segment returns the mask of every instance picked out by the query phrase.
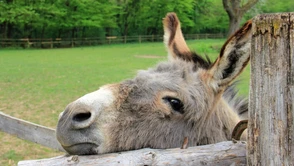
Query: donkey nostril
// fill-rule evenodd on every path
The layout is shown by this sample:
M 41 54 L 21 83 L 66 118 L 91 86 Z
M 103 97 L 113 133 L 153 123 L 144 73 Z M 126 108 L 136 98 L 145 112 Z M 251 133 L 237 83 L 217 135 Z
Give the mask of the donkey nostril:
M 85 113 L 80 113 L 76 114 L 73 118 L 73 121 L 81 122 L 87 120 L 91 117 L 91 113 L 89 112 Z

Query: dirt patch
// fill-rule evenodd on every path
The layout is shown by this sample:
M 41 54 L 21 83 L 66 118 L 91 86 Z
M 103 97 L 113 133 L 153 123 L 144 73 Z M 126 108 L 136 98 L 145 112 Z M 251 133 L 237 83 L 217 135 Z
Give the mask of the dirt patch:
M 149 58 L 154 59 L 159 58 L 163 58 L 165 57 L 154 55 L 135 55 L 136 58 Z

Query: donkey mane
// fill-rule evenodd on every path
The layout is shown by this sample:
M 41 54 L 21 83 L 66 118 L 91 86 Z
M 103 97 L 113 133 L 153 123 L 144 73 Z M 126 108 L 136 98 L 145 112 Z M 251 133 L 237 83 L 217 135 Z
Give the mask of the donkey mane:
M 187 61 L 193 61 L 195 66 L 195 69 L 199 67 L 205 69 L 209 69 L 211 67 L 212 63 L 210 59 L 206 54 L 205 59 L 201 56 L 195 52 L 194 51 L 181 53 L 181 52 L 177 50 L 176 46 L 174 44 L 173 48 L 175 53 L 178 54 L 179 58 L 184 60 Z
M 239 95 L 238 92 L 238 88 L 235 87 L 238 85 L 239 81 L 236 81 L 229 86 L 227 88 L 224 92 L 223 96 L 231 107 L 234 108 L 234 109 L 238 115 L 239 115 L 241 120 L 243 119 L 247 119 L 248 117 L 248 102 L 247 98 L 243 98 L 245 97 Z

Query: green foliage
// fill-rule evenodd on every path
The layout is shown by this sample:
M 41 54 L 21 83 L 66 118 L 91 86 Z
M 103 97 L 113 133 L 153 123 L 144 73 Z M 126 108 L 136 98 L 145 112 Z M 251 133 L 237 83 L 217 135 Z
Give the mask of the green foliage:
M 268 13 L 285 12 L 293 12 L 294 10 L 294 1 L 284 0 L 267 0 L 265 4 L 261 4 L 260 6 L 260 10 L 264 12 L 264 13 Z
M 259 0 L 259 1 L 255 7 L 250 10 L 249 11 L 245 16 L 245 17 L 243 21 L 244 22 L 249 19 L 257 15 L 257 14 L 264 13 L 272 13 L 289 12 L 293 12 L 294 10 L 294 1 L 284 0 Z
M 176 12 L 181 21 L 184 34 L 199 33 L 223 33 L 227 31 L 229 23 L 228 17 L 220 0 L 0 0 L 0 36 L 4 38 L 65 38 L 88 37 L 124 35 L 148 35 L 152 34 L 157 35 L 163 33 L 162 22 L 162 18 L 169 12 Z M 243 22 L 260 13 L 279 12 L 287 12 L 294 11 L 294 1 L 284 0 L 261 0 L 243 17 Z M 242 3 L 248 2 L 243 0 Z
M 162 18 L 165 17 L 166 13 L 171 12 L 176 12 L 181 20 L 183 28 L 190 27 L 194 26 L 194 23 L 192 19 L 194 0 L 147 0 L 149 1 L 141 0 L 128 0 L 123 3 L 119 3 L 122 9 L 118 17 L 118 24 L 120 28 L 118 32 L 121 35 L 132 35 L 137 34 L 135 35 L 146 34 L 163 34 L 162 22 Z
M 114 28 L 117 26 L 115 17 L 118 10 L 118 6 L 107 0 L 64 0 L 48 1 L 43 0 L 39 1 L 21 0 L 17 1 L 13 0 L 8 1 L 0 1 L 0 25 L 2 32 L 2 36 L 11 38 L 20 36 L 21 37 L 33 37 L 37 38 L 41 37 L 77 37 L 76 32 L 84 28 L 102 28 L 109 27 Z M 54 35 L 51 33 L 45 34 L 45 30 L 56 33 Z M 13 31 L 14 36 L 9 36 L 9 31 Z M 67 33 L 62 35 L 62 31 Z M 68 32 L 72 32 L 70 36 Z
M 225 11 L 223 9 L 221 1 L 217 0 L 207 0 L 205 1 L 204 1 L 202 6 L 206 7 L 205 8 L 201 7 L 203 8 L 199 9 L 200 13 L 197 15 L 199 15 L 197 18 L 201 28 L 201 32 L 211 33 L 226 32 L 229 24 L 229 20 L 227 15 Z

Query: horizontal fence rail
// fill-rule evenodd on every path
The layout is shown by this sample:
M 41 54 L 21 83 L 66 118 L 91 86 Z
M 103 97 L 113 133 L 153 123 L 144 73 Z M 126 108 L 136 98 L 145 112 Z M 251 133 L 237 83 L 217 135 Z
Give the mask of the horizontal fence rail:
M 142 35 L 138 36 L 110 36 L 106 37 L 80 38 L 60 38 L 38 39 L 32 39 L 28 38 L 18 39 L 1 39 L 0 37 L 0 48 L 14 47 L 31 48 L 66 48 L 70 47 L 89 46 L 101 45 L 106 44 L 129 43 L 155 42 L 158 42 L 163 41 L 163 35 Z M 226 38 L 225 34 L 219 33 L 217 34 L 188 34 L 184 35 L 186 40 L 205 39 L 213 39 Z
M 211 166 L 215 165 L 220 166 L 246 166 L 246 143 L 240 142 L 234 143 L 231 141 L 227 141 L 214 144 L 191 147 L 187 149 L 174 148 L 172 149 L 154 149 L 146 148 L 137 150 L 114 153 L 103 154 L 99 155 L 84 155 L 80 156 L 76 155 L 65 155 L 52 158 L 33 160 L 20 161 L 17 166 L 42 166 L 46 165 L 50 166 L 69 165 L 86 165 L 95 166 L 95 165 L 112 166 L 154 165 L 164 166 L 169 165 L 186 165 L 207 166 Z

